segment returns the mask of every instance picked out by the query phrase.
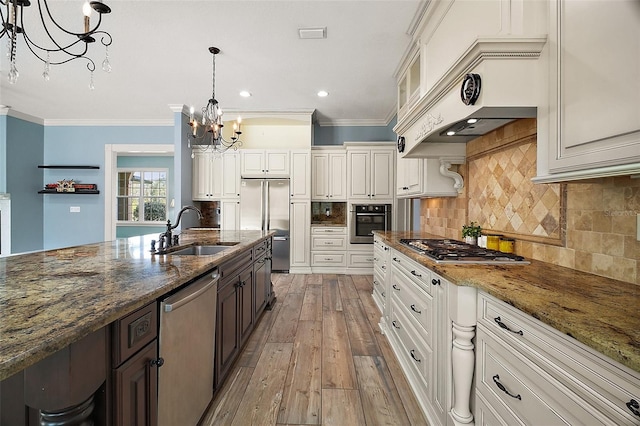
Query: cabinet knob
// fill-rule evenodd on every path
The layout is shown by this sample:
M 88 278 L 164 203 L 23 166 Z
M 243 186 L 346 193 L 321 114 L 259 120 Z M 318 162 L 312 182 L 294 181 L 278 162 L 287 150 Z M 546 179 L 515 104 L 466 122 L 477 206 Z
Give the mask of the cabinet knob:
M 432 281 L 431 281 L 433 285 L 440 285 L 440 279 L 432 279 Z
M 164 364 L 164 359 L 161 357 L 157 358 L 159 359 L 154 359 L 150 360 L 150 366 L 153 367 L 155 366 L 160 367 Z

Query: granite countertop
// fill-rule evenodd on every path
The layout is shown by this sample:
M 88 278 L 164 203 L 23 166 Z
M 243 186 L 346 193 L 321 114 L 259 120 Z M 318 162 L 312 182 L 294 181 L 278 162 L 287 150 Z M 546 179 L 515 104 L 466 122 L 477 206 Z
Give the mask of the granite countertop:
M 0 260 L 0 381 L 43 359 L 70 344 L 158 298 L 185 283 L 203 274 L 229 257 L 252 246 L 272 235 L 273 231 L 187 231 L 182 231 L 180 245 L 199 242 L 208 243 L 239 243 L 219 254 L 202 256 L 153 255 L 149 252 L 151 239 L 156 239 L 157 235 L 119 239 L 114 241 L 5 257 Z
M 430 269 L 456 285 L 475 287 L 517 308 L 548 325 L 628 367 L 640 373 L 640 286 L 530 259 L 530 265 L 479 265 L 439 264 L 400 244 L 400 238 L 443 238 L 435 235 L 401 232 L 376 232 L 391 247 Z

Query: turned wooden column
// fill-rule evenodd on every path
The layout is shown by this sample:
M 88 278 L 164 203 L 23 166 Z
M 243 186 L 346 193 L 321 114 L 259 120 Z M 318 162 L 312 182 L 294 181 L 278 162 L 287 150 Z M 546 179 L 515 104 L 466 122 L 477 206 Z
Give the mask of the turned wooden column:
M 470 287 L 451 285 L 449 289 L 449 311 L 451 322 L 453 339 L 451 352 L 453 387 L 453 398 L 449 415 L 455 425 L 474 425 L 474 418 L 470 408 L 471 399 L 473 394 L 472 386 L 474 374 L 475 358 L 474 345 L 472 341 L 475 335 L 477 319 L 476 313 L 477 309 L 477 289 Z

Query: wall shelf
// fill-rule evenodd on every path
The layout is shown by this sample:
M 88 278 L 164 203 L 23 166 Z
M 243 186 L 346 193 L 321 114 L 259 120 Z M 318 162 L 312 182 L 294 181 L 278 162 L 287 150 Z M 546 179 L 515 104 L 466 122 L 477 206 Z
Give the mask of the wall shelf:
M 98 190 L 77 190 L 74 192 L 58 192 L 58 191 L 54 189 L 55 190 L 42 190 L 38 191 L 38 194 L 51 194 L 66 195 L 64 194 L 73 195 L 77 195 L 94 194 L 98 194 L 101 192 Z
M 99 166 L 79 165 L 38 165 L 38 168 L 57 169 L 97 169 L 101 168 Z

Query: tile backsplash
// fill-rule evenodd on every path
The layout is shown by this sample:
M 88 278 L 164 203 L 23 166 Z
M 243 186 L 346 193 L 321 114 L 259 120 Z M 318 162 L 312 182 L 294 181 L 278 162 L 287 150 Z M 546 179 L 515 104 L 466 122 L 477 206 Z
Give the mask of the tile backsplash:
M 640 213 L 640 180 L 628 176 L 577 181 L 561 184 L 531 184 L 530 179 L 535 173 L 535 120 L 528 119 L 515 122 L 471 142 L 467 146 L 467 163 L 459 166 L 458 172 L 465 178 L 465 193 L 453 198 L 421 199 L 421 230 L 448 238 L 460 239 L 462 225 L 471 221 L 479 222 L 484 229 L 516 237 L 516 252 L 526 257 L 640 285 L 640 242 L 636 240 L 636 215 Z

